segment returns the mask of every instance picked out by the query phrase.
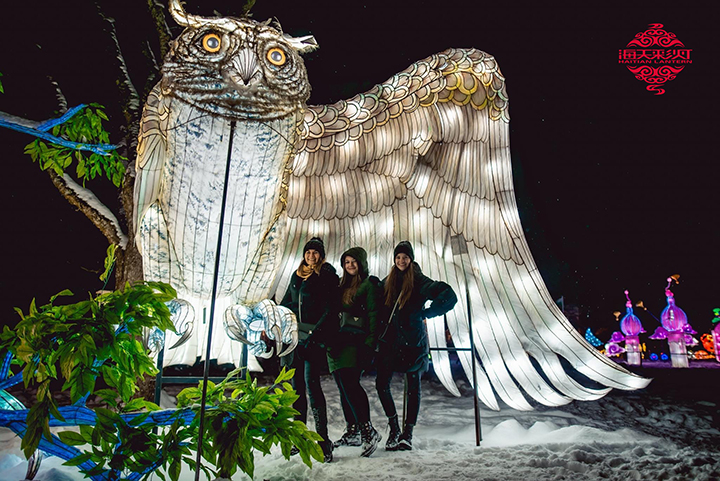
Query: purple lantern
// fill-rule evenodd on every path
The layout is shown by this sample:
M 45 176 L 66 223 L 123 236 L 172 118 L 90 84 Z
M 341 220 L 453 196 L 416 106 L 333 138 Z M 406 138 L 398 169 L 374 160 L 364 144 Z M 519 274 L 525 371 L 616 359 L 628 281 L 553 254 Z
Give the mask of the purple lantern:
M 712 321 L 714 327 L 712 331 L 713 335 L 713 341 L 715 356 L 717 361 L 720 362 L 720 308 L 714 308 L 713 311 L 715 316 Z
M 610 357 L 622 354 L 625 350 L 618 343 L 610 342 L 605 345 L 606 351 L 606 356 Z
M 656 340 L 662 340 L 667 339 L 668 335 L 668 334 L 667 330 L 663 327 L 662 326 L 658 326 L 652 335 L 649 336 L 649 339 Z
M 686 315 L 683 310 L 676 306 L 673 293 L 669 290 L 674 278 L 667 278 L 668 284 L 665 290 L 667 301 L 667 307 L 662 311 L 661 318 L 661 323 L 666 330 L 669 344 L 672 366 L 686 368 L 688 364 L 687 350 L 685 340 L 685 326 L 688 324 Z
M 639 334 L 645 332 L 639 319 L 633 314 L 632 303 L 629 297 L 629 293 L 626 289 L 624 292 L 627 298 L 626 307 L 627 312 L 620 322 L 620 327 L 625 337 L 625 347 L 628 364 L 633 365 L 641 365 L 641 354 L 639 338 Z
M 610 343 L 619 343 L 625 340 L 625 337 L 621 332 L 615 331 L 609 340 Z

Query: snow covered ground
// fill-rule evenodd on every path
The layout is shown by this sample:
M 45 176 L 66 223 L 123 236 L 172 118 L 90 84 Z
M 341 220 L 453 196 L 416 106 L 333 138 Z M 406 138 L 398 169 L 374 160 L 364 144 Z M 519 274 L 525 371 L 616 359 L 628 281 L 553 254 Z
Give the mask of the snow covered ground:
M 335 451 L 335 461 L 329 464 L 314 464 L 310 470 L 296 456 L 288 462 L 277 452 L 265 457 L 257 456 L 255 480 L 435 480 L 472 481 L 597 480 L 720 480 L 720 395 L 717 391 L 720 369 L 651 369 L 645 373 L 657 378 L 647 389 L 637 392 L 612 391 L 607 397 L 591 402 L 575 402 L 559 408 L 538 407 L 534 412 L 519 412 L 506 408 L 496 412 L 481 408 L 482 444 L 476 448 L 472 399 L 468 384 L 458 381 L 464 397 L 454 398 L 437 382 L 423 380 L 423 396 L 419 421 L 415 431 L 414 450 L 409 452 L 385 452 L 381 446 L 371 458 L 359 458 L 359 448 L 340 448 Z M 2 430 L 0 434 L 0 481 L 24 480 L 26 465 L 19 448 L 20 442 L 10 431 Z M 57 458 L 47 458 L 35 479 L 39 481 L 78 481 L 85 478 L 74 468 L 64 467 Z M 334 440 L 340 436 L 344 427 L 337 388 L 328 376 L 323 384 L 329 406 L 330 434 Z M 370 397 L 374 423 L 385 438 L 387 431 L 380 404 L 374 392 L 373 378 L 367 377 L 362 381 Z M 402 380 L 397 374 L 393 386 L 397 405 L 401 407 Z M 194 474 L 187 471 L 180 477 L 184 481 L 194 480 Z M 234 481 L 249 479 L 238 473 Z

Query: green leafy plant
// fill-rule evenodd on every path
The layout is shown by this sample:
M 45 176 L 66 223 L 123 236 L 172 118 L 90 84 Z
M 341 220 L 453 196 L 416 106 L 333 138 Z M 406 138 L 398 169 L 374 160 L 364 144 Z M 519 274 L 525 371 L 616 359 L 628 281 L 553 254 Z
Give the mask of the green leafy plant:
M 272 447 L 279 445 L 284 458 L 289 459 L 291 447 L 296 446 L 303 462 L 312 468 L 312 459 L 323 461 L 322 451 L 317 443 L 322 438 L 293 417 L 298 413 L 292 406 L 298 397 L 289 382 L 295 372 L 282 370 L 270 387 L 260 387 L 248 374 L 244 379 L 237 377 L 240 369 L 231 373 L 219 385 L 209 382 L 207 388 L 207 407 L 203 424 L 203 457 L 206 462 L 197 467 L 191 447 L 199 444 L 201 385 L 183 390 L 178 396 L 178 409 L 167 417 L 169 426 L 158 430 L 156 422 L 145 422 L 159 406 L 141 399 L 132 399 L 143 376 L 156 374 L 157 370 L 139 339 L 146 328 L 173 329 L 167 302 L 176 298 L 176 291 L 166 284 L 149 282 L 125 286 L 124 290 L 91 296 L 88 300 L 66 305 L 54 305 L 58 297 L 73 295 L 68 289 L 52 297 L 48 304 L 38 307 L 33 299 L 27 314 L 16 308 L 22 319 L 13 330 L 5 327 L 0 337 L 1 347 L 12 352 L 23 367 L 25 387 L 37 387 L 37 401 L 27 414 L 27 429 L 20 446 L 28 459 L 37 448 L 42 437 L 52 441 L 49 425 L 50 416 L 65 421 L 50 390 L 52 380 L 64 380 L 62 390 L 69 390 L 73 404 L 90 394 L 100 397 L 107 406 L 94 408 L 96 425 L 79 425 L 79 431 L 63 431 L 57 434 L 62 442 L 71 446 L 91 446 L 65 464 L 77 466 L 92 460 L 92 468 L 85 465 L 80 469 L 87 476 L 101 475 L 108 480 L 120 480 L 133 473 L 178 481 L 183 463 L 206 474 L 229 478 L 239 470 L 252 476 L 254 472 L 254 450 L 268 455 Z M 96 389 L 98 379 L 108 386 Z
M 192 470 L 201 469 L 209 479 L 211 474 L 228 479 L 239 469 L 252 477 L 254 472 L 254 450 L 268 455 L 273 445 L 280 445 L 284 458 L 289 459 L 292 446 L 298 446 L 302 461 L 312 468 L 312 458 L 322 462 L 322 452 L 317 442 L 322 438 L 316 433 L 308 430 L 304 423 L 292 419 L 297 412 L 291 406 L 298 396 L 287 381 L 293 376 L 294 370 L 286 372 L 284 368 L 271 387 L 258 387 L 257 380 L 235 378 L 240 370 L 233 371 L 220 384 L 208 383 L 203 442 L 203 457 L 214 469 L 205 465 L 197 466 L 191 446 L 198 446 L 202 390 L 202 382 L 196 387 L 184 389 L 178 396 L 178 409 L 173 416 L 172 424 L 158 433 L 152 424 L 142 424 L 149 414 L 143 413 L 129 421 L 109 409 L 95 409 L 98 418 L 96 426 L 80 426 L 80 433 L 69 431 L 59 433 L 60 439 L 68 445 L 92 445 L 92 450 L 84 452 L 64 464 L 77 466 L 87 461 L 98 463 L 94 468 L 82 471 L 89 476 L 108 472 L 142 473 L 145 479 L 154 474 L 164 480 L 178 481 L 183 462 Z M 137 399 L 125 405 L 125 412 L 143 408 L 156 411 L 156 405 Z M 190 410 L 195 414 L 190 424 L 184 423 L 181 414 Z
M 318 434 L 309 430 L 303 422 L 294 420 L 294 416 L 298 413 L 292 406 L 298 397 L 289 382 L 294 374 L 294 370 L 287 371 L 283 368 L 271 387 L 258 387 L 256 379 L 252 379 L 248 373 L 244 379 L 235 377 L 241 370 L 230 373 L 226 379 L 218 384 L 208 382 L 206 400 L 208 408 L 205 414 L 203 445 L 203 458 L 216 467 L 215 474 L 220 477 L 230 479 L 238 469 L 252 477 L 254 473 L 254 449 L 265 455 L 269 454 L 272 446 L 279 445 L 283 456 L 288 460 L 293 446 L 298 447 L 300 457 L 305 464 L 312 468 L 312 459 L 323 461 L 323 453 L 317 442 L 323 440 Z M 195 388 L 187 388 L 178 394 L 178 407 L 192 407 L 197 413 L 190 427 L 193 431 L 193 442 L 197 445 L 200 417 L 200 403 L 202 395 L 202 384 Z
M 108 479 L 121 479 L 121 473 L 142 473 L 149 469 L 152 470 L 159 455 L 159 437 L 153 430 L 153 425 L 138 425 L 147 415 L 141 415 L 128 422 L 115 411 L 104 408 L 96 408 L 97 420 L 95 426 L 83 425 L 79 426 L 81 432 L 65 431 L 58 433 L 59 439 L 70 446 L 87 445 L 93 446 L 90 451 L 86 451 L 65 463 L 66 465 L 77 466 L 89 460 L 97 464 L 91 469 L 85 469 L 81 471 L 88 476 L 92 476 L 107 473 Z M 141 399 L 135 399 L 129 404 L 142 404 L 142 408 L 150 410 L 158 410 L 157 406 Z M 137 409 L 141 406 L 134 405 L 132 409 Z
M 53 305 L 58 296 L 73 295 L 68 289 L 52 297 L 49 303 L 38 308 L 33 298 L 27 316 L 18 308 L 21 320 L 13 330 L 5 327 L 0 337 L 3 348 L 10 351 L 23 366 L 23 375 L 26 388 L 32 385 L 37 386 L 37 401 L 29 411 L 27 420 L 28 428 L 20 446 L 28 458 L 35 451 L 43 435 L 50 441 L 49 420 L 50 414 L 63 421 L 57 403 L 50 393 L 50 382 L 59 378 L 64 381 L 63 390 L 69 390 L 72 403 L 76 402 L 88 393 L 100 396 L 112 407 L 120 407 L 129 403 L 138 388 L 138 381 L 145 375 L 154 375 L 158 371 L 139 340 L 145 328 L 158 328 L 162 330 L 174 330 L 166 303 L 176 297 L 176 291 L 168 284 L 149 282 L 126 286 L 124 290 L 93 296 L 88 300 L 61 306 Z M 96 380 L 99 376 L 109 388 L 95 390 Z
M 116 187 L 120 187 L 123 180 L 127 159 L 123 157 L 115 150 L 110 151 L 108 156 L 74 149 L 36 139 L 25 147 L 25 153 L 29 154 L 34 162 L 38 162 L 42 170 L 52 169 L 61 177 L 72 164 L 74 158 L 77 162 L 75 170 L 78 178 L 83 182 L 104 174 Z M 94 103 L 88 105 L 65 122 L 52 128 L 52 135 L 74 142 L 89 144 L 109 144 L 109 134 L 103 127 L 102 122 L 108 120 L 102 105 Z

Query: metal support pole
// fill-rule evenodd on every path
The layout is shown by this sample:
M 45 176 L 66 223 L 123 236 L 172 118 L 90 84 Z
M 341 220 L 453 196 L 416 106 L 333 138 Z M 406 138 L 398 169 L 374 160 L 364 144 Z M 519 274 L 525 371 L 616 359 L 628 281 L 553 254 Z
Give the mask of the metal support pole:
M 473 390 L 474 408 L 475 420 L 476 442 L 476 446 L 479 446 L 482 439 L 480 414 L 478 397 L 477 392 L 478 387 L 477 384 L 477 372 L 475 356 L 474 333 L 472 326 L 472 320 L 470 298 L 469 290 L 466 281 L 466 293 L 468 317 L 468 327 L 470 335 L 470 347 L 473 378 L 473 384 L 474 392 Z
M 225 173 L 223 187 L 223 192 L 218 231 L 218 240 L 216 253 L 209 321 L 208 323 L 206 352 L 204 364 L 202 395 L 200 413 L 197 453 L 196 458 L 196 466 L 195 481 L 199 481 L 201 469 L 199 469 L 202 457 L 202 449 L 204 433 L 204 419 L 206 408 L 207 386 L 208 382 L 211 350 L 211 346 L 215 309 L 215 304 L 217 293 L 218 275 L 222 243 L 223 229 L 226 205 L 230 166 L 232 154 L 232 149 L 235 126 L 235 121 L 231 121 Z
M 164 352 L 164 341 L 163 346 L 160 350 L 158 354 L 158 358 L 157 363 L 158 373 L 156 376 L 155 389 L 155 393 L 154 400 L 155 404 L 159 405 L 160 401 L 162 387 L 163 381 L 163 374 Z

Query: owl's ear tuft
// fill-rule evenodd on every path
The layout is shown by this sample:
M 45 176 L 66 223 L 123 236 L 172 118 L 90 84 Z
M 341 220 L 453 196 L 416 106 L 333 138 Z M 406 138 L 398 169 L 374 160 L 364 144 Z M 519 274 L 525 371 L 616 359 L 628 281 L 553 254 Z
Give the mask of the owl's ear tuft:
M 310 52 L 320 47 L 315 39 L 312 35 L 300 37 L 292 37 L 288 35 L 284 35 L 285 40 L 287 40 L 300 54 Z

